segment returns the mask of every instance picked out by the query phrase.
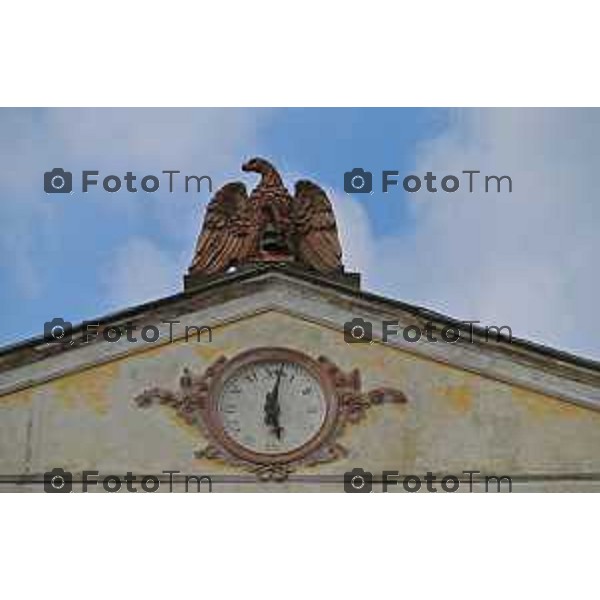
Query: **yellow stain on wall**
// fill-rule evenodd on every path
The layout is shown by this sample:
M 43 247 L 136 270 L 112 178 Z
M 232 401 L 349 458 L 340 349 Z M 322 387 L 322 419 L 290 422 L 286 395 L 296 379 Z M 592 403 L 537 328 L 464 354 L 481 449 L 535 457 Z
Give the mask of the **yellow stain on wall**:
M 440 395 L 447 399 L 450 407 L 462 413 L 466 413 L 471 409 L 473 400 L 473 395 L 471 387 L 467 384 L 461 384 L 459 385 L 449 386 L 441 388 L 439 390 Z
M 356 349 L 360 355 L 360 363 L 363 367 L 371 368 L 383 372 L 389 367 L 387 360 L 388 356 L 386 352 L 381 352 L 379 347 L 372 345 L 361 344 Z
M 342 332 L 277 310 L 270 310 L 214 327 L 212 343 L 180 340 L 175 341 L 175 345 L 193 344 L 192 350 L 206 368 L 222 355 L 231 358 L 248 347 L 265 345 L 265 339 L 271 345 L 283 346 L 292 345 L 316 357 L 320 354 L 326 355 L 346 370 L 359 368 L 364 381 L 371 375 L 387 375 L 390 384 L 401 388 L 410 377 L 414 368 L 418 368 L 420 375 L 433 383 L 435 395 L 446 401 L 450 409 L 463 414 L 472 410 L 475 399 L 487 397 L 496 390 L 509 391 L 508 395 L 516 406 L 522 406 L 535 417 L 562 417 L 590 419 L 600 424 L 600 413 L 479 375 L 384 344 L 344 344 Z M 30 402 L 35 388 L 48 386 L 65 407 L 70 408 L 87 404 L 99 414 L 106 414 L 110 405 L 110 387 L 116 380 L 122 363 L 156 357 L 168 350 L 169 344 L 161 344 L 122 358 L 25 390 L 2 397 L 0 403 L 11 405 Z M 202 365 L 196 368 L 202 372 Z
M 9 406 L 15 406 L 26 405 L 31 404 L 32 400 L 33 392 L 32 388 L 28 388 L 2 397 L 0 397 L 0 405 Z
M 202 360 L 211 363 L 219 358 L 223 353 L 223 349 L 219 347 L 216 347 L 211 344 L 201 345 L 203 344 L 199 344 L 194 347 L 194 353 Z
M 61 378 L 53 382 L 50 387 L 59 401 L 67 408 L 72 408 L 83 405 L 87 406 L 99 414 L 106 414 L 109 409 L 109 396 L 107 392 L 111 384 L 116 380 L 119 368 L 119 364 L 115 362 L 106 364 L 101 366 Z
M 518 404 L 522 406 L 533 416 L 537 418 L 554 418 L 563 417 L 577 419 L 596 420 L 598 425 L 600 425 L 600 413 L 581 407 L 569 402 L 559 400 L 529 391 L 517 388 L 511 388 L 511 393 L 512 397 Z

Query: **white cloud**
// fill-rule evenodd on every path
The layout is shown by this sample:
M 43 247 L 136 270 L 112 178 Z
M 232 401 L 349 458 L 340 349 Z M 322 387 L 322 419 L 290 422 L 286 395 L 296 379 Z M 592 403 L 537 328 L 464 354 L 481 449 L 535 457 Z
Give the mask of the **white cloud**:
M 131 238 L 113 254 L 102 282 L 110 308 L 113 310 L 138 304 L 177 293 L 181 287 L 181 278 L 179 261 L 150 241 L 143 238 Z
M 600 110 L 453 110 L 451 123 L 445 134 L 418 147 L 415 173 L 454 174 L 472 168 L 488 174 L 509 174 L 513 180 L 513 194 L 469 193 L 463 188 L 455 194 L 422 192 L 408 196 L 411 223 L 399 235 L 374 236 L 363 200 L 338 193 L 329 193 L 337 213 L 347 268 L 362 272 L 365 289 L 433 308 L 459 318 L 510 325 L 516 335 L 600 358 L 600 322 L 594 315 L 600 295 L 597 260 L 600 255 L 600 206 L 595 178 L 600 171 Z M 240 178 L 239 161 L 254 153 L 260 120 L 268 117 L 266 111 L 225 110 L 83 109 L 39 111 L 3 111 L 0 132 L 0 157 L 3 162 L 0 213 L 4 231 L 0 239 L 0 267 L 9 273 L 24 297 L 43 294 L 46 271 L 52 272 L 51 250 L 61 239 L 55 234 L 68 207 L 64 201 L 49 202 L 40 189 L 43 170 L 56 166 L 108 169 L 124 167 L 145 172 L 172 167 L 193 174 L 214 174 L 214 184 Z M 167 201 L 154 194 L 137 203 L 103 195 L 98 217 L 153 216 L 156 238 L 137 228 L 134 237 L 119 239 L 116 251 L 97 270 L 115 274 L 106 294 L 115 308 L 155 298 L 181 288 L 182 271 L 190 260 L 204 205 L 193 193 L 170 197 Z
M 82 198 L 49 197 L 42 191 L 42 173 L 59 165 L 67 170 L 96 169 L 103 175 L 112 174 L 123 176 L 128 169 L 142 175 L 159 173 L 164 169 L 178 169 L 185 175 L 211 175 L 215 186 L 245 159 L 248 150 L 254 147 L 258 126 L 270 112 L 238 109 L 83 109 L 5 110 L 0 113 L 0 157 L 3 162 L 0 193 L 5 199 L 0 205 L 0 217 L 4 231 L 0 239 L 0 267 L 22 296 L 29 299 L 42 297 L 45 285 L 52 285 L 45 276 L 52 268 L 53 251 L 61 244 L 57 233 L 69 217 L 69 202 L 80 202 Z M 98 221 L 109 222 L 123 219 L 151 226 L 167 246 L 191 249 L 198 231 L 200 216 L 209 194 L 139 194 L 126 199 L 120 194 L 84 199 L 94 208 Z M 102 236 L 97 234 L 96 246 L 103 246 Z M 119 241 L 127 247 L 128 239 Z M 182 275 L 180 265 L 176 272 Z
M 336 192 L 330 196 L 336 216 L 338 229 L 343 252 L 343 260 L 346 270 L 367 274 L 376 268 L 374 258 L 374 254 L 377 250 L 367 212 L 362 204 L 346 194 Z
M 456 111 L 448 132 L 419 149 L 415 173 L 455 174 L 467 169 L 478 169 L 484 174 L 511 175 L 514 193 L 469 193 L 465 187 L 454 193 L 419 193 L 407 196 L 414 225 L 410 235 L 364 239 L 365 224 L 349 219 L 350 235 L 345 236 L 349 255 L 366 253 L 371 269 L 365 273 L 365 287 L 411 302 L 431 307 L 459 318 L 478 319 L 487 324 L 510 324 L 514 334 L 600 359 L 600 322 L 595 315 L 600 297 L 598 262 L 600 255 L 600 209 L 596 179 L 600 169 L 600 111 L 550 110 L 472 110 Z

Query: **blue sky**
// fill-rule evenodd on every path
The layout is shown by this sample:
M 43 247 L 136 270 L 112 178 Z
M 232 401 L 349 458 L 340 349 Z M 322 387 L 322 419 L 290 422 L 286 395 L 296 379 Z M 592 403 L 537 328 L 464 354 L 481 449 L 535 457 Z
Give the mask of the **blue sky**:
M 1 345 L 42 333 L 43 323 L 57 315 L 76 322 L 181 290 L 182 277 L 189 263 L 208 194 L 103 192 L 46 195 L 43 189 L 43 173 L 57 166 L 77 173 L 85 169 L 99 170 L 102 176 L 132 171 L 139 176 L 177 168 L 185 174 L 210 175 L 216 187 L 237 178 L 252 186 L 257 178 L 239 172 L 240 163 L 254 155 L 271 158 L 289 184 L 301 176 L 313 179 L 327 190 L 335 205 L 348 267 L 363 271 L 365 289 L 433 308 L 459 318 L 512 326 L 514 334 L 600 359 L 600 326 L 592 320 L 600 289 L 597 277 L 600 213 L 596 199 L 595 174 L 600 171 L 600 110 L 413 109 L 1 109 L 0 118 L 1 181 L 0 286 L 1 291 L 0 341 Z M 509 174 L 513 180 L 513 193 L 406 193 L 397 188 L 388 194 L 348 195 L 343 192 L 343 173 L 358 165 L 377 174 L 387 168 L 422 176 L 429 170 L 440 176 L 477 168 L 487 174 Z

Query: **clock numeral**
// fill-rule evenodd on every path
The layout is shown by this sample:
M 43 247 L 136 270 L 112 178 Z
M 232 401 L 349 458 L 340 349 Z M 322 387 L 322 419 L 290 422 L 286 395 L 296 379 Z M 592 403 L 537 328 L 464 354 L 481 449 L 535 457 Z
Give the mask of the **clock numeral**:
M 302 395 L 305 396 L 310 394 L 312 390 L 312 387 L 310 386 L 306 386 L 308 387 L 303 388 L 301 392 Z
M 286 376 L 285 368 L 289 366 L 285 363 L 275 365 L 267 366 L 263 367 L 265 372 L 269 378 L 276 378 L 279 376 L 284 379 Z

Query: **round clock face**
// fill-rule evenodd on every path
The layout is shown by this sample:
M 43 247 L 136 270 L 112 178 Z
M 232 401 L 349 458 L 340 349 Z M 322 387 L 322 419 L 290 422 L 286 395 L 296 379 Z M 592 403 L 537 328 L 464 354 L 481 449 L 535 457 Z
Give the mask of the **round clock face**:
M 213 408 L 216 412 L 222 433 L 237 446 L 252 454 L 275 456 L 289 454 L 307 445 L 318 436 L 324 425 L 328 412 L 328 395 L 317 372 L 302 360 L 296 360 L 283 353 L 279 358 L 276 354 L 268 357 L 246 360 L 225 374 L 215 398 Z

